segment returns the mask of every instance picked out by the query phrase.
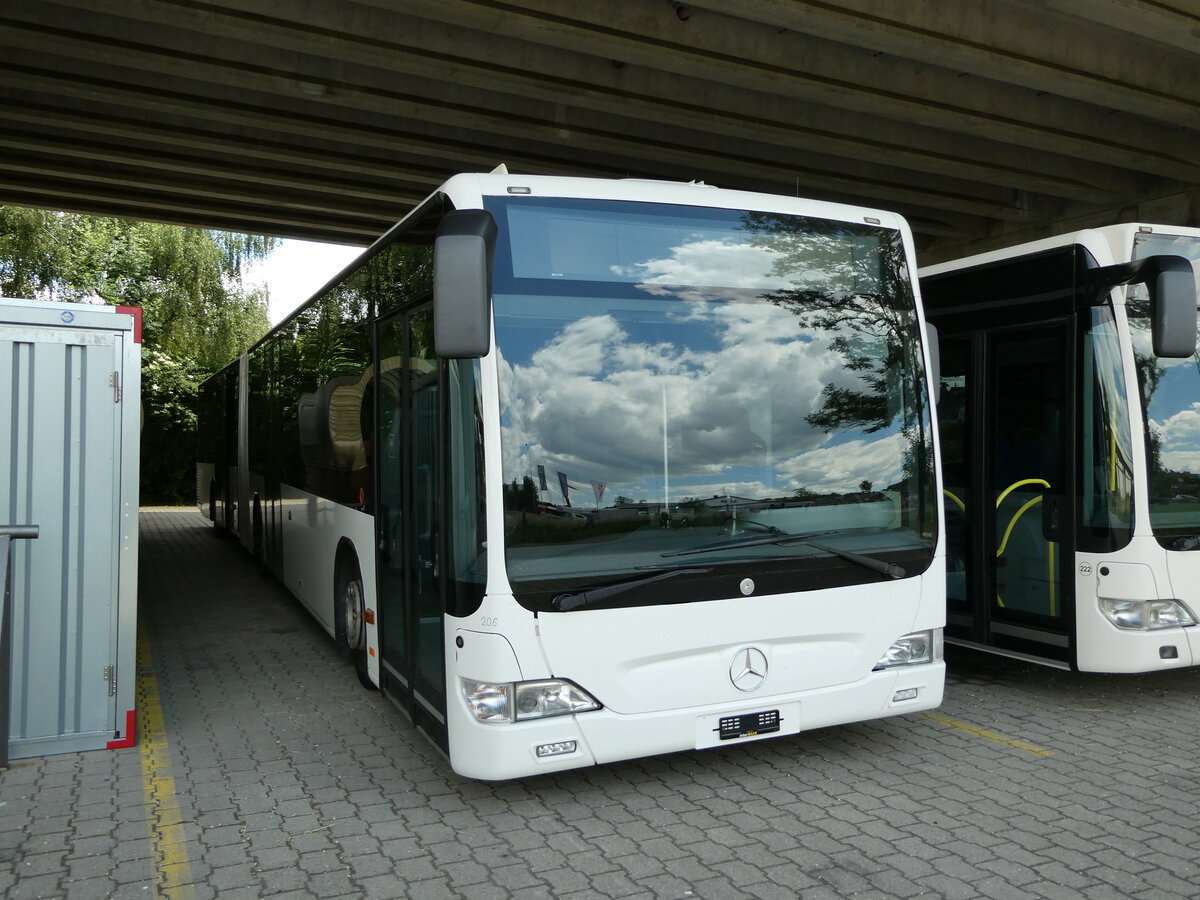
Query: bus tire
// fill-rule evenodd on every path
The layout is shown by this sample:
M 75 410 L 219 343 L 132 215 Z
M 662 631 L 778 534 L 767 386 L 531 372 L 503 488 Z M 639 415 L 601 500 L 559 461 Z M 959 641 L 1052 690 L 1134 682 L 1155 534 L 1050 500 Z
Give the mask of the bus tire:
M 337 642 L 339 652 L 353 661 L 357 675 L 363 686 L 373 690 L 375 686 L 371 681 L 368 673 L 366 629 L 364 620 L 365 600 L 360 569 L 352 551 L 344 551 L 337 567 L 336 590 Z

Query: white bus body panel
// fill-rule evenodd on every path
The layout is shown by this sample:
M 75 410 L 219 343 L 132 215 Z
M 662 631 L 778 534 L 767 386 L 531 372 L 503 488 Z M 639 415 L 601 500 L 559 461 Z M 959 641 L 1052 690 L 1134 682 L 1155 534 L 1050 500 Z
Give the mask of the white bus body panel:
M 861 223 L 869 217 L 885 228 L 903 231 L 907 248 L 913 247 L 909 227 L 903 217 L 893 212 L 844 204 L 718 188 L 701 184 L 633 179 L 612 180 L 570 177 L 494 174 L 460 174 L 450 178 L 440 189 L 451 201 L 456 209 L 482 208 L 484 196 L 505 196 L 512 187 L 531 187 L 532 196 L 658 203 L 784 213 L 840 221 Z M 916 273 L 915 260 L 909 259 L 910 271 Z
M 1136 673 L 1191 666 L 1200 660 L 1195 644 L 1200 638 L 1197 627 L 1142 631 L 1118 629 L 1101 613 L 1099 599 L 1134 600 L 1183 599 L 1193 611 L 1195 604 L 1171 591 L 1173 579 L 1167 572 L 1178 563 L 1191 570 L 1192 584 L 1200 585 L 1200 558 L 1163 549 L 1152 536 L 1134 537 L 1129 546 L 1115 554 L 1076 553 L 1076 626 L 1077 666 L 1080 671 L 1112 673 Z M 1177 656 L 1164 658 L 1160 651 L 1174 646 Z M 1198 599 L 1194 589 L 1192 599 Z
M 1200 599 L 1200 557 L 1189 551 L 1166 551 L 1154 537 L 1150 520 L 1148 472 L 1141 397 L 1124 304 L 1127 288 L 1119 287 L 1113 291 L 1114 316 L 1123 351 L 1123 372 L 1127 389 L 1129 422 L 1133 439 L 1131 448 L 1134 473 L 1134 536 L 1126 547 L 1108 554 L 1075 553 L 1076 667 L 1082 672 L 1139 673 L 1187 667 L 1200 663 L 1200 627 L 1139 631 L 1117 628 L 1101 612 L 1100 599 L 1154 600 L 1181 599 L 1196 616 Z M 1200 230 L 1143 223 L 1129 223 L 1086 230 L 1041 243 L 1060 246 L 1072 242 L 1085 247 L 1102 267 L 1130 261 L 1135 237 L 1142 231 L 1199 236 Z
M 875 672 L 871 668 L 894 639 L 910 631 L 941 627 L 944 616 L 944 567 L 940 556 L 924 575 L 888 584 L 863 585 L 805 594 L 539 615 L 535 623 L 548 668 L 537 669 L 539 654 L 529 652 L 528 641 L 479 630 L 479 621 L 534 621 L 510 598 L 488 597 L 484 615 L 450 622 L 447 632 L 449 742 L 454 770 L 467 777 L 497 780 L 665 753 L 723 746 L 795 734 L 802 731 L 935 708 L 942 702 L 945 668 L 942 661 Z M 598 711 L 507 724 L 480 723 L 469 713 L 457 676 L 500 682 L 556 677 L 573 681 L 605 705 Z M 755 692 L 742 692 L 733 686 L 729 672 L 738 651 L 751 646 L 762 650 L 768 661 L 767 681 Z M 721 741 L 717 733 L 720 717 L 778 711 L 782 720 L 776 732 Z M 576 752 L 543 759 L 536 756 L 538 745 L 574 740 Z M 896 692 L 915 688 L 913 699 L 893 702 Z
M 1200 665 L 1200 626 L 1143 632 L 1117 628 L 1101 613 L 1099 598 L 1140 600 L 1180 599 L 1200 622 L 1200 551 L 1166 551 L 1153 536 L 1148 505 L 1144 500 L 1149 494 L 1143 419 L 1136 364 L 1132 354 L 1124 303 L 1126 289 L 1120 286 L 1112 291 L 1114 317 L 1122 348 L 1123 373 L 1127 390 L 1129 423 L 1134 439 L 1131 447 L 1134 476 L 1134 536 L 1127 546 L 1115 552 L 1102 554 L 1079 552 L 1074 553 L 1075 615 L 1075 664 L 1078 671 L 1110 673 L 1140 673 Z M 1142 223 L 1129 223 L 1082 230 L 923 268 L 918 272 L 921 278 L 1076 244 L 1085 248 L 1101 267 L 1131 261 L 1134 237 L 1147 229 L 1157 234 L 1173 234 L 1200 237 L 1200 229 Z M 1160 650 L 1174 646 L 1179 657 L 1163 657 Z M 1100 568 L 1107 566 L 1111 571 L 1110 576 L 1100 576 Z
M 1167 588 L 1171 599 L 1180 600 L 1196 619 L 1200 623 L 1200 551 L 1168 551 L 1160 549 L 1166 558 L 1166 568 L 1170 582 Z M 1200 664 L 1200 625 L 1156 633 L 1160 640 L 1156 646 L 1174 643 L 1179 647 L 1181 661 L 1190 654 L 1192 665 Z M 1174 661 L 1160 660 L 1163 664 Z M 1184 638 L 1187 642 L 1186 648 L 1183 643 Z
M 210 487 L 215 478 L 216 470 L 214 463 L 208 462 L 198 462 L 196 469 L 196 481 L 197 503 L 198 509 L 207 517 L 215 521 L 215 513 L 209 517 Z
M 332 637 L 336 634 L 335 609 L 335 568 L 338 548 L 344 539 L 352 546 L 357 557 L 367 609 L 377 609 L 374 546 L 374 516 L 281 483 L 282 541 L 287 550 L 284 556 L 281 580 Z M 378 640 L 376 623 L 364 623 L 368 651 L 368 664 L 371 680 L 378 685 Z
M 921 578 L 767 597 L 740 597 L 717 601 L 575 612 L 539 616 L 539 630 L 552 673 L 578 683 L 617 714 L 640 714 L 726 703 L 758 704 L 773 696 L 854 683 L 869 671 L 895 639 L 916 629 L 914 613 L 920 600 Z M 762 687 L 749 696 L 734 686 L 729 672 L 737 651 L 752 645 L 764 651 L 769 671 Z

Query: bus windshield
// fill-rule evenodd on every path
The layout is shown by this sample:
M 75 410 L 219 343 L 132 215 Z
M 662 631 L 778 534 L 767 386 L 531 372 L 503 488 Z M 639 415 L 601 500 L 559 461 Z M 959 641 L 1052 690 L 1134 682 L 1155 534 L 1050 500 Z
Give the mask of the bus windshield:
M 495 264 L 494 306 L 500 389 L 507 571 L 516 596 L 527 608 L 552 610 L 554 598 L 622 581 L 631 587 L 609 592 L 611 604 L 674 602 L 877 582 L 894 570 L 918 575 L 931 561 L 935 525 L 933 455 L 915 306 L 901 235 L 893 229 L 793 215 L 642 203 L 522 197 L 488 201 L 501 229 Z M 895 564 L 894 568 L 855 564 L 854 556 Z M 679 577 L 644 579 L 677 568 Z M 821 534 L 812 541 L 785 538 Z
M 1127 305 L 1134 354 L 1142 394 L 1146 428 L 1150 514 L 1153 530 L 1160 543 L 1169 549 L 1200 549 L 1200 358 L 1197 354 L 1185 359 L 1158 359 L 1152 352 L 1148 297 L 1144 285 L 1134 285 L 1128 290 Z M 1133 259 L 1162 254 L 1182 256 L 1190 260 L 1200 282 L 1200 240 L 1196 237 L 1141 233 L 1135 237 Z

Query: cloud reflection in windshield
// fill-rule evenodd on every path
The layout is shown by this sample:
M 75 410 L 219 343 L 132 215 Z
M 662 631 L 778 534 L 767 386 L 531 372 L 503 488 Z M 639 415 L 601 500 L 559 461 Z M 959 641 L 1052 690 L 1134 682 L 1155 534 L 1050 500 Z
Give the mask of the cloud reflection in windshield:
M 829 352 L 832 335 L 804 334 L 789 311 L 763 303 L 681 303 L 651 326 L 622 310 L 566 322 L 525 363 L 507 358 L 501 341 L 502 400 L 510 415 L 505 441 L 505 473 L 525 472 L 522 456 L 575 479 L 604 481 L 615 494 L 649 495 L 663 467 L 663 419 L 667 422 L 669 463 L 675 496 L 726 491 L 732 476 L 740 493 L 760 497 L 789 492 L 801 487 L 816 491 L 854 490 L 865 479 L 885 486 L 898 478 L 903 447 L 898 434 L 862 437 L 827 447 L 834 436 L 804 420 L 820 407 L 826 385 L 862 390 L 860 374 L 843 368 L 839 354 Z M 732 467 L 766 468 L 766 478 L 738 479 Z

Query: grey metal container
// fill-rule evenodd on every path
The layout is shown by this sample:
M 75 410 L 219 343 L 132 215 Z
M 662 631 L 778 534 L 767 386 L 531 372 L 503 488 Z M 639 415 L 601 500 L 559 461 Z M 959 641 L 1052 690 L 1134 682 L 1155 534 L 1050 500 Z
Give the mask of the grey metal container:
M 0 298 L 0 525 L 39 525 L 39 539 L 15 542 L 13 547 L 9 732 L 9 758 L 133 745 L 136 738 L 137 551 L 141 325 L 139 309 Z

